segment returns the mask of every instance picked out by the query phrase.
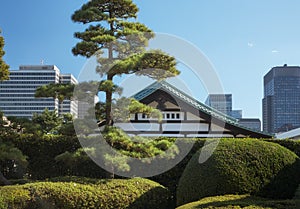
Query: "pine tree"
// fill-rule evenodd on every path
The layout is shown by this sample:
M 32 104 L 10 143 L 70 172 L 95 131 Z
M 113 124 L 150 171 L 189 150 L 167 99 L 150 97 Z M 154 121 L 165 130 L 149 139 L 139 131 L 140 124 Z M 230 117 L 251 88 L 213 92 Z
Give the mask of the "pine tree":
M 89 25 L 84 32 L 75 32 L 75 37 L 82 40 L 71 50 L 75 56 L 80 55 L 88 58 L 96 54 L 99 65 L 96 70 L 103 78 L 104 74 L 106 77 L 101 83 L 101 85 L 107 87 L 103 90 L 106 95 L 105 105 L 106 103 L 106 125 L 112 125 L 112 97 L 114 84 L 113 79 L 116 75 L 131 74 L 146 75 L 155 79 L 163 79 L 169 77 L 178 75 L 179 71 L 176 68 L 176 62 L 174 58 L 158 50 L 148 52 L 144 49 L 148 44 L 149 39 L 154 37 L 153 32 L 143 24 L 135 21 L 137 17 L 138 7 L 130 0 L 90 0 L 72 15 L 72 21 Z
M 1 35 L 1 29 L 0 31 L 0 81 L 3 80 L 8 80 L 9 78 L 9 65 L 7 65 L 4 61 L 2 57 L 3 57 L 5 53 L 3 49 L 4 45 L 4 39 Z

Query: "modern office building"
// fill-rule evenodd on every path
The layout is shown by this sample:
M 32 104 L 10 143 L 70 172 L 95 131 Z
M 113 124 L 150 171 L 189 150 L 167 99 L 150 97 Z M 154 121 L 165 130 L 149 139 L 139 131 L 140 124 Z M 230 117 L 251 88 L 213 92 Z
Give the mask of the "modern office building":
M 205 104 L 229 116 L 233 118 L 237 119 L 239 124 L 244 127 L 256 130 L 261 131 L 261 123 L 260 119 L 256 118 L 243 118 L 242 115 L 242 110 L 233 110 L 232 106 L 232 94 L 209 94 L 205 102 Z
M 83 119 L 90 114 L 89 113 L 90 108 L 94 107 L 93 105 L 88 102 L 82 101 L 78 101 L 78 117 L 79 119 Z M 99 97 L 95 95 L 94 98 L 94 105 L 98 103 L 99 101 Z
M 60 113 L 64 113 L 68 112 L 73 114 L 77 118 L 77 103 L 69 100 L 64 100 L 60 106 L 58 99 L 48 98 L 34 98 L 35 92 L 38 87 L 52 83 L 77 83 L 76 79 L 71 75 L 67 75 L 61 74 L 60 70 L 54 65 L 27 65 L 25 66 L 20 66 L 18 70 L 11 70 L 9 80 L 0 82 L 0 109 L 4 114 L 6 116 L 14 116 L 18 117 L 31 118 L 34 113 L 39 113 L 43 112 L 46 108 L 52 111 L 56 109 Z
M 76 118 L 78 117 L 78 102 L 76 101 L 69 100 L 65 100 L 60 104 L 59 109 L 59 114 L 71 113 L 75 119 Z M 63 84 L 70 84 L 68 83 L 74 84 L 78 84 L 78 82 L 76 78 L 71 74 L 62 74 L 59 76 L 60 80 L 59 82 Z
M 283 65 L 285 66 L 276 67 L 272 68 L 264 77 L 264 97 L 262 101 L 263 105 L 263 130 L 270 133 L 275 133 L 284 132 L 300 127 L 300 67 L 296 66 L 291 66 Z
M 242 117 L 242 110 L 232 110 L 230 116 L 237 119 L 241 119 Z
M 225 114 L 230 116 L 232 111 L 232 95 L 230 94 L 209 94 L 205 102 L 205 104 Z
M 239 124 L 239 125 L 255 130 L 261 131 L 261 123 L 260 119 L 256 118 L 242 118 L 238 120 Z
M 205 104 L 223 113 L 236 119 L 238 119 L 242 118 L 242 110 L 233 110 L 232 105 L 232 94 L 209 94 L 205 102 Z

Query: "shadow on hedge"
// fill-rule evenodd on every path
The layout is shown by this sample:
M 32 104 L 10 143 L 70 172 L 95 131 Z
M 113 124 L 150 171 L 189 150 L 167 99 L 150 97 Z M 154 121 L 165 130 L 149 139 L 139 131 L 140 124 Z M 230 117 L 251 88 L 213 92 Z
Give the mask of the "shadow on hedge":
M 246 197 L 244 197 L 237 199 L 233 200 L 219 201 L 214 201 L 207 203 L 199 203 L 199 204 L 192 207 L 193 209 L 198 208 L 202 208 L 223 207 L 228 207 L 232 208 L 232 206 L 238 206 L 242 207 L 242 208 L 251 206 L 260 207 L 272 208 L 281 209 L 297 209 L 295 201 L 289 200 L 271 200 L 265 199 L 249 196 Z M 188 209 L 188 207 L 185 208 Z
M 287 165 L 280 170 L 269 183 L 264 186 L 257 195 L 268 198 L 285 199 L 292 199 L 294 196 L 299 184 L 300 184 L 300 159 L 297 159 L 293 164 Z
M 157 187 L 148 191 L 135 200 L 132 204 L 131 204 L 125 209 L 174 209 L 175 207 L 174 201 L 172 201 L 170 194 L 169 197 L 167 199 L 161 198 L 158 202 L 157 195 L 158 194 L 163 194 L 165 193 L 165 189 L 161 187 Z

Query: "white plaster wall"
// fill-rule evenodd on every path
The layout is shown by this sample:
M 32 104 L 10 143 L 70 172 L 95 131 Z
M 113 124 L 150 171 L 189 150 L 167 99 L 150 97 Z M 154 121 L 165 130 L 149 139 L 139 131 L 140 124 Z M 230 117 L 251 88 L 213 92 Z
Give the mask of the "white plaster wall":
M 167 123 L 169 124 L 164 124 L 162 125 L 163 131 L 208 131 L 209 126 L 208 124 L 196 123 L 181 123 L 175 124 Z
M 116 126 L 120 128 L 125 131 L 159 131 L 159 124 L 155 123 L 115 123 L 115 127 Z

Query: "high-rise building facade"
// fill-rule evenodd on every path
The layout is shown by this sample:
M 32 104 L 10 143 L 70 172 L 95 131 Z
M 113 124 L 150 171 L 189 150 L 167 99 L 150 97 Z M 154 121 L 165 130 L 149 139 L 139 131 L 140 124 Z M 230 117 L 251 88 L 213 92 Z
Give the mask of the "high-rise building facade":
M 257 118 L 242 118 L 240 119 L 239 120 L 239 125 L 255 130 L 261 131 L 261 120 Z
M 238 119 L 242 118 L 242 110 L 233 110 L 232 105 L 232 94 L 209 94 L 205 102 L 205 104 L 225 114 L 234 118 Z
M 284 132 L 295 128 L 300 127 L 300 67 L 296 66 L 290 66 L 284 65 L 284 66 L 272 68 L 264 77 L 264 97 L 262 101 L 263 105 L 263 130 L 267 132 L 272 133 Z
M 67 112 L 71 113 L 76 117 L 77 115 L 76 102 L 68 100 L 64 100 L 62 106 L 57 99 L 49 98 L 35 98 L 35 92 L 38 87 L 52 83 L 77 83 L 76 79 L 71 75 L 67 75 L 61 74 L 59 69 L 54 65 L 29 65 L 27 66 L 20 66 L 18 70 L 11 70 L 9 80 L 0 82 L 0 109 L 4 114 L 6 116 L 13 116 L 18 117 L 31 118 L 34 113 L 39 113 L 43 112 L 46 108 L 52 111 L 56 109 L 59 113 L 63 113 Z M 62 108 L 61 110 L 60 105 Z
M 209 94 L 205 102 L 205 104 L 225 114 L 230 115 L 232 111 L 232 95 L 230 94 Z
M 233 118 L 237 119 L 239 125 L 255 130 L 261 131 L 261 124 L 260 119 L 256 118 L 242 118 L 242 110 L 233 110 L 232 105 L 232 94 L 209 94 L 207 98 L 205 103 L 209 106 Z

